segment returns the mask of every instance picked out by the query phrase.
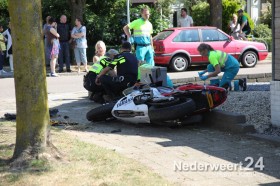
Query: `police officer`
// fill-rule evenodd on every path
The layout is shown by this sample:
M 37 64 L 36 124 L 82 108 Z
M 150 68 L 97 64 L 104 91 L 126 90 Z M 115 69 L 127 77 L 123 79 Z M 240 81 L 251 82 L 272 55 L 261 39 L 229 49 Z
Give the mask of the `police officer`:
M 154 66 L 154 55 L 153 42 L 151 34 L 153 33 L 153 27 L 149 20 L 150 15 L 148 7 L 145 7 L 141 9 L 141 15 L 142 17 L 130 23 L 123 27 L 123 29 L 127 37 L 132 45 L 135 41 L 136 49 L 136 56 L 140 63 L 142 63 L 145 61 L 149 64 L 153 66 Z M 134 37 L 133 39 L 130 33 L 130 29 L 134 29 Z
M 121 49 L 121 53 L 115 56 L 114 60 L 97 75 L 95 82 L 98 86 L 99 85 L 101 84 L 105 91 L 107 95 L 106 99 L 104 100 L 109 101 L 121 95 L 122 91 L 128 87 L 134 85 L 134 84 L 137 80 L 138 70 L 138 62 L 136 57 L 130 52 L 131 50 L 131 44 L 128 42 L 124 42 L 122 45 Z M 117 76 L 114 77 L 106 75 L 109 71 L 115 68 L 116 66 L 117 70 Z
M 89 72 L 84 76 L 83 85 L 85 89 L 91 92 L 91 94 L 90 99 L 96 102 L 100 102 L 102 103 L 104 101 L 102 97 L 104 90 L 102 86 L 98 85 L 95 83 L 96 77 L 102 70 L 110 64 L 111 60 L 110 58 L 106 56 L 102 56 L 100 59 L 99 63 L 95 63 L 89 68 Z

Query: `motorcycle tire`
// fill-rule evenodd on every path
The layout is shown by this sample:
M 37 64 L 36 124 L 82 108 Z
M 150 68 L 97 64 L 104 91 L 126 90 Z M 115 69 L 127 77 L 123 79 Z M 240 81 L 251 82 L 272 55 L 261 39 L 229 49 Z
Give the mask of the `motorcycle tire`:
M 193 112 L 194 112 L 196 108 L 196 104 L 195 103 L 192 99 L 188 98 L 182 102 L 178 104 L 164 107 L 158 107 L 152 106 L 149 108 L 149 112 L 148 112 L 151 122 L 162 121 L 174 120 L 177 119 L 182 118 L 187 115 L 189 115 Z
M 111 113 L 112 110 L 116 103 L 117 102 L 110 102 L 112 103 L 105 104 L 99 107 L 93 109 L 88 112 L 86 116 L 87 120 L 90 121 L 95 122 L 100 121 L 104 121 L 108 118 L 113 117 Z

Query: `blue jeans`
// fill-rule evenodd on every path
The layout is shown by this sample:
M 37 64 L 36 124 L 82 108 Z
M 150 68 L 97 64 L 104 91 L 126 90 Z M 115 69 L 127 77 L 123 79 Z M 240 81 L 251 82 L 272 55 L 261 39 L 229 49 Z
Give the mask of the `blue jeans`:
M 69 43 L 67 42 L 60 42 L 60 48 L 58 60 L 59 68 L 59 70 L 63 70 L 64 63 L 65 61 L 66 69 L 69 70 L 70 70 L 70 50 Z
M 5 52 L 7 51 L 4 51 L 0 52 L 0 70 L 3 70 L 3 66 L 5 58 Z
M 47 44 L 47 38 L 45 38 L 44 41 L 45 56 L 45 63 L 46 65 L 50 65 L 50 58 L 49 54 L 50 54 L 48 45 Z
M 225 67 L 220 69 L 222 70 L 220 71 L 224 72 L 224 73 L 221 80 L 219 84 L 219 87 L 223 87 L 223 86 L 227 85 L 231 86 L 231 82 L 237 74 L 239 70 L 239 65 L 238 61 L 232 56 L 230 55 L 229 54 L 228 59 L 225 63 Z M 207 67 L 207 71 L 210 72 L 214 72 L 215 70 L 214 66 L 211 64 L 210 63 Z M 231 65 L 229 68 L 228 65 L 231 64 Z M 233 64 L 235 65 L 232 65 Z
M 78 47 L 74 48 L 74 52 L 75 58 L 77 65 L 80 65 L 81 63 L 81 61 L 84 65 L 87 64 L 87 57 L 86 50 L 88 49 L 84 48 L 76 48 Z

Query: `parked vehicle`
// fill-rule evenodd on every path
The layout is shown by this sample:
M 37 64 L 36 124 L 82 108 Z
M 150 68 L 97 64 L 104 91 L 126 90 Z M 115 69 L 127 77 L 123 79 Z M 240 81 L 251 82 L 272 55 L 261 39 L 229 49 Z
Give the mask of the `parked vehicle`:
M 158 34 L 153 38 L 153 43 L 155 51 L 155 55 L 154 59 L 156 65 L 168 66 L 174 71 L 180 72 L 187 70 L 188 66 L 196 64 L 203 64 L 208 63 L 207 57 L 202 57 L 197 50 L 197 48 L 202 42 L 210 45 L 216 50 L 220 50 L 232 55 L 241 62 L 244 67 L 254 67 L 258 61 L 263 60 L 267 57 L 268 53 L 268 46 L 264 43 L 250 41 L 236 40 L 232 37 L 215 27 L 209 27 L 205 26 L 203 27 L 188 27 L 172 28 L 164 30 Z
M 132 88 L 130 92 L 116 102 L 112 102 L 93 109 L 87 113 L 87 119 L 90 121 L 101 121 L 111 117 L 124 121 L 132 123 L 159 123 L 163 124 L 172 122 L 176 124 L 188 119 L 189 116 L 209 111 L 221 104 L 227 99 L 227 92 L 224 88 L 207 85 L 187 84 L 177 87 L 176 89 L 164 87 L 151 87 L 135 90 Z

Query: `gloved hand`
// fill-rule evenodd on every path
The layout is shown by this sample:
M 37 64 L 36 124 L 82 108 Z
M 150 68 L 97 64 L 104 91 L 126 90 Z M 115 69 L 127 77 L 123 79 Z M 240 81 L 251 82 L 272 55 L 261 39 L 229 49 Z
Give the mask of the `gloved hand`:
M 130 44 L 134 44 L 134 40 L 133 37 L 130 37 L 129 40 Z
M 205 71 L 201 71 L 197 73 L 199 74 L 197 75 L 201 76 L 205 74 L 207 72 Z
M 199 76 L 201 80 L 206 81 L 204 80 L 208 79 L 208 76 L 206 75 L 201 75 L 203 76 Z

